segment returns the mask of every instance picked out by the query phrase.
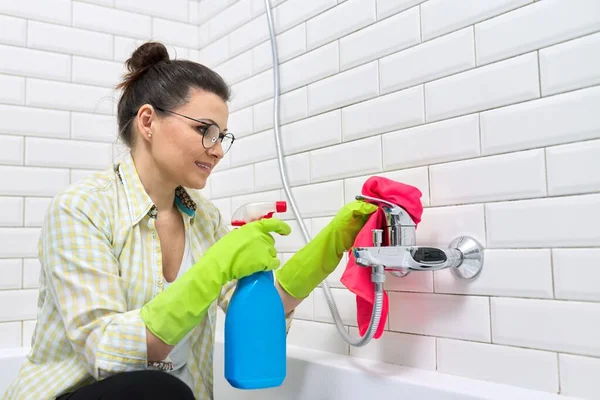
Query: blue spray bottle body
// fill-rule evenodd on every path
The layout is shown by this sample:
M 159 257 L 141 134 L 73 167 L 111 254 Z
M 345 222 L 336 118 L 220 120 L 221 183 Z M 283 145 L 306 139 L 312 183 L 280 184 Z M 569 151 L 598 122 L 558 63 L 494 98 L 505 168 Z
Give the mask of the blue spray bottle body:
M 225 377 L 232 386 L 239 389 L 261 389 L 280 386 L 286 377 L 286 328 L 285 313 L 281 299 L 275 285 L 272 271 L 262 271 L 239 279 L 236 288 L 228 306 L 225 322 L 224 360 L 225 368 Z M 269 218 L 276 212 L 285 212 L 286 208 L 285 202 L 273 202 L 269 203 L 253 203 L 244 205 L 233 214 L 232 225 L 237 226 L 262 218 Z

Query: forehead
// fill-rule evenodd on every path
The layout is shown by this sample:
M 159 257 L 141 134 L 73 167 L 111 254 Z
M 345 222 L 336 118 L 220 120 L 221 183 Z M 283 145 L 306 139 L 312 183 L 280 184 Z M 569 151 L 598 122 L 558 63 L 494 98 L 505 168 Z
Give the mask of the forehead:
M 180 112 L 193 118 L 200 119 L 210 119 L 215 121 L 219 126 L 223 130 L 227 128 L 228 110 L 228 105 L 218 95 L 195 88 L 190 91 L 190 96 L 189 100 L 186 104 L 179 108 Z

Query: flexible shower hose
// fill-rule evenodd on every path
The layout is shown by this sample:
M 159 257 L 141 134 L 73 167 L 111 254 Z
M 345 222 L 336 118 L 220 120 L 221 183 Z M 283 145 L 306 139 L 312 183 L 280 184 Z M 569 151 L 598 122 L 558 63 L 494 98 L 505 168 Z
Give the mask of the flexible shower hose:
M 279 110 L 280 106 L 279 63 L 275 32 L 270 4 L 269 0 L 265 0 L 266 13 L 269 27 L 273 66 L 274 86 L 274 103 L 273 112 L 275 140 L 280 174 L 284 189 L 306 243 L 310 242 L 310 237 L 297 206 L 289 185 L 285 163 L 284 164 L 280 130 Z M 381 316 L 383 304 L 383 285 L 384 271 L 383 266 L 377 266 L 373 272 L 372 277 L 375 287 L 375 302 L 369 326 L 363 337 L 353 338 L 346 329 L 342 322 L 333 295 L 325 279 L 321 284 L 331 313 L 338 331 L 341 336 L 346 342 L 352 346 L 359 347 L 366 345 L 373 337 L 378 327 Z

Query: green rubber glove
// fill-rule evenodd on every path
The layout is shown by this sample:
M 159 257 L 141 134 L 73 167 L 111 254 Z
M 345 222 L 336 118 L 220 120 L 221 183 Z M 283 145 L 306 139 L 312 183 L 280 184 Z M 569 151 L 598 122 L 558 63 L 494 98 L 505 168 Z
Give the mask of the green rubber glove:
M 252 222 L 230 232 L 212 245 L 196 263 L 170 286 L 143 306 L 141 310 L 141 317 L 148 329 L 166 344 L 175 345 L 201 321 L 210 306 L 219 296 L 223 285 L 230 281 L 239 279 L 259 271 L 272 270 L 281 265 L 274 245 L 275 241 L 269 232 L 276 232 L 282 235 L 288 235 L 291 230 L 290 226 L 281 220 L 272 218 Z
M 363 201 L 355 200 L 341 208 L 331 222 L 324 228 L 305 246 L 300 250 L 283 266 L 274 273 L 280 285 L 292 296 L 299 299 L 305 298 L 337 267 L 344 253 L 352 247 L 356 237 L 372 213 L 378 210 L 377 206 Z

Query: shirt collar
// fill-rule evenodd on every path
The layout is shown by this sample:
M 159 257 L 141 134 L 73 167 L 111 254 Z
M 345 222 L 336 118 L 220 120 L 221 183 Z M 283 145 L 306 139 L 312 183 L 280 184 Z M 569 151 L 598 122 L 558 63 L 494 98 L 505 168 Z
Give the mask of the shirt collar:
M 133 225 L 137 223 L 146 215 L 156 219 L 157 213 L 157 209 L 142 184 L 137 171 L 131 152 L 127 152 L 122 161 L 116 165 L 116 174 L 122 184 L 125 191 L 131 218 Z M 196 209 L 196 204 L 183 186 L 178 186 L 175 192 L 175 203 L 180 210 L 193 219 Z

